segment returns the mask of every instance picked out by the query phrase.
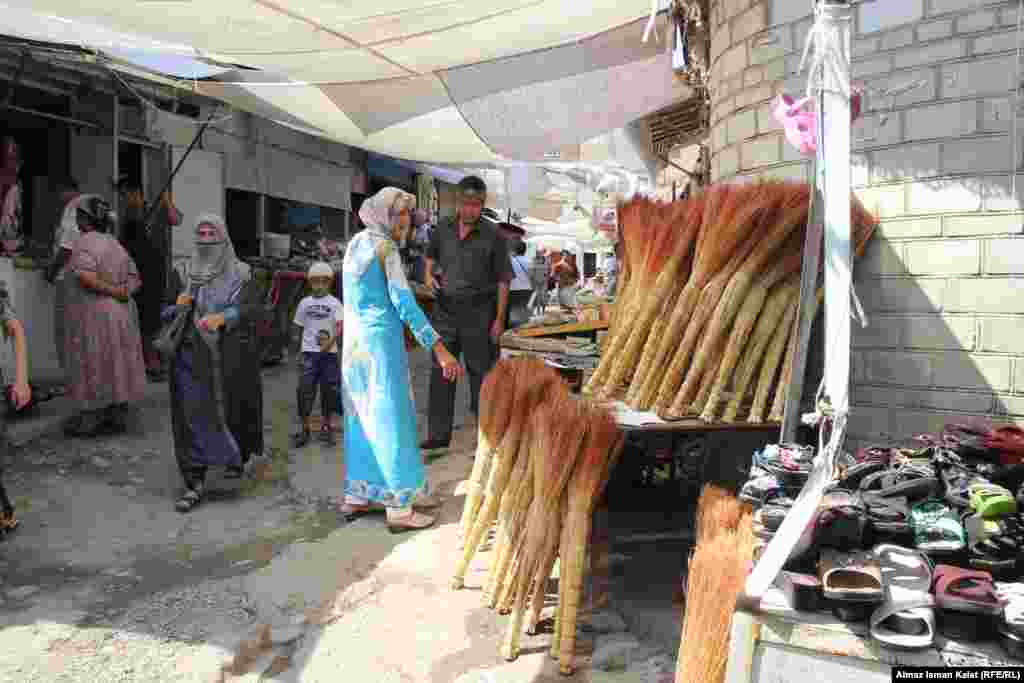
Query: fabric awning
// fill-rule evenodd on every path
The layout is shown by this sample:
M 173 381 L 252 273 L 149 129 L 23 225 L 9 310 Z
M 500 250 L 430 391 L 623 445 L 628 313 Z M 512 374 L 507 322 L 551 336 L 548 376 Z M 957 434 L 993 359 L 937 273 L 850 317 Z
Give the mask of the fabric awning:
M 66 26 L 68 19 L 177 46 L 188 45 L 201 57 L 231 70 L 194 82 L 197 91 L 237 107 L 345 143 L 395 157 L 430 163 L 465 164 L 498 163 L 505 160 L 542 161 L 553 150 L 622 126 L 690 94 L 692 90 L 673 76 L 666 13 L 661 13 L 653 36 L 645 44 L 641 38 L 651 10 L 650 0 L 497 0 L 493 3 L 459 0 L 425 4 L 411 0 L 353 0 L 343 3 L 326 0 L 244 0 L 139 2 L 135 0 L 13 0 L 11 4 L 53 18 L 36 36 L 50 29 L 60 40 L 104 49 Z

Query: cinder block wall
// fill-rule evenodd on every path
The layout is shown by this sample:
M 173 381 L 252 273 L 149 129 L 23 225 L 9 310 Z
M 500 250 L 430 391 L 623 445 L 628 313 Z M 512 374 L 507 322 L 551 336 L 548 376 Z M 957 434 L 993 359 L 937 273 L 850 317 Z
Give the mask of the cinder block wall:
M 1024 424 L 1024 239 L 1021 235 L 1024 175 L 1018 175 L 1015 200 L 1010 177 L 1021 170 L 1024 141 L 1018 140 L 1016 160 L 1011 139 L 1013 85 L 1016 72 L 1017 2 L 977 0 L 866 0 L 854 7 L 853 76 L 867 86 L 864 117 L 853 127 L 853 189 L 884 221 L 856 272 L 856 290 L 869 316 L 870 327 L 854 330 L 852 440 L 863 441 L 902 438 L 937 428 L 961 415 L 984 415 Z M 711 0 L 712 174 L 716 180 L 763 177 L 807 178 L 810 167 L 786 141 L 771 114 L 772 99 L 781 92 L 802 97 L 807 75 L 796 73 L 811 20 L 809 0 Z M 914 84 L 918 87 L 894 96 L 881 93 Z M 1024 136 L 1024 120 L 1018 119 L 1018 136 Z

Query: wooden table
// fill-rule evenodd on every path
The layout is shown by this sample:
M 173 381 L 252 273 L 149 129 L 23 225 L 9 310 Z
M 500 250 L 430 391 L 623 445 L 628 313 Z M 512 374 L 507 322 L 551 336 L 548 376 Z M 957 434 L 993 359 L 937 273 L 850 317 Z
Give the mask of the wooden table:
M 597 332 L 607 330 L 609 325 L 607 321 L 584 321 L 551 326 L 540 326 L 516 329 L 512 333 L 517 336 L 525 338 L 531 338 L 553 336 L 569 336 L 573 335 L 588 336 L 596 343 L 597 337 Z

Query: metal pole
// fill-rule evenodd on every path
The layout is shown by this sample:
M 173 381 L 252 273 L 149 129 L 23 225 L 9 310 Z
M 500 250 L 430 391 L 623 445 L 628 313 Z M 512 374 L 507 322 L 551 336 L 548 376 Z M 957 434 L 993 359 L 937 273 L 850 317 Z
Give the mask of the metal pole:
M 215 105 L 210 114 L 186 149 L 184 153 L 176 166 L 172 171 L 164 187 L 151 204 L 146 214 L 143 222 L 147 236 L 151 233 L 152 227 L 151 222 L 159 205 L 160 197 L 171 188 L 174 179 L 191 152 L 199 141 L 216 115 L 220 105 Z
M 113 190 L 110 204 L 115 215 L 119 215 L 120 205 L 119 197 L 120 189 L 119 178 L 120 174 L 119 165 L 119 140 L 120 118 L 120 110 L 118 94 L 115 89 L 113 96 L 112 144 L 113 148 L 112 178 Z M 120 221 L 118 221 L 118 225 L 114 227 L 115 233 L 120 239 Z

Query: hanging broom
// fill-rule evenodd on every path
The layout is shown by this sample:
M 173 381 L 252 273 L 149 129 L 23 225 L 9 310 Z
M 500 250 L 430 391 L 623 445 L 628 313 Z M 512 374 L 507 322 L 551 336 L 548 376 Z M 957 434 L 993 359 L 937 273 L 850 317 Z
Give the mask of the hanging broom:
M 593 512 L 623 447 L 624 439 L 613 418 L 606 411 L 596 411 L 590 421 L 588 442 L 567 488 L 568 504 L 561 534 L 559 555 L 561 559 L 559 582 L 559 599 L 552 653 L 558 652 L 561 674 L 571 674 L 574 669 L 575 640 Z
M 518 358 L 516 367 L 515 395 L 511 420 L 502 440 L 494 455 L 484 503 L 474 522 L 451 582 L 451 587 L 456 590 L 461 589 L 470 563 L 496 517 L 519 447 L 523 434 L 526 419 L 547 392 L 552 390 L 553 385 L 563 381 L 543 361 L 527 358 Z
M 721 421 L 725 423 L 734 423 L 743 400 L 754 388 L 751 384 L 771 341 L 784 330 L 785 316 L 789 302 L 799 294 L 799 279 L 791 279 L 779 284 L 770 292 L 745 349 L 743 359 L 733 378 L 733 394 L 725 409 Z
M 669 416 L 682 416 L 696 396 L 709 354 L 723 343 L 734 318 L 756 276 L 764 269 L 772 255 L 778 251 L 796 228 L 806 222 L 807 186 L 803 184 L 766 182 L 745 212 L 737 216 L 737 221 L 748 221 L 749 238 L 746 243 L 737 249 L 727 269 L 719 275 L 702 295 L 702 299 L 715 308 L 709 315 L 701 305 L 690 322 L 688 333 L 696 327 L 698 332 L 710 320 L 703 342 L 697 347 L 681 387 L 666 409 L 664 401 L 659 401 L 659 408 Z M 724 289 L 717 292 L 714 285 L 721 286 L 729 270 L 733 270 Z M 684 340 L 683 359 L 689 347 Z
M 515 578 L 515 597 L 512 615 L 502 647 L 502 657 L 510 661 L 518 657 L 520 636 L 523 625 L 526 600 L 532 581 L 546 579 L 537 575 L 542 561 L 549 530 L 555 521 L 562 493 L 585 444 L 590 441 L 588 418 L 588 412 L 582 402 L 570 400 L 552 408 L 551 415 L 555 425 L 549 425 L 555 448 L 541 453 L 534 470 L 534 497 L 528 515 L 525 533 L 521 547 L 521 563 Z
M 473 468 L 467 487 L 463 513 L 460 523 L 461 537 L 465 539 L 479 510 L 482 499 L 482 487 L 492 457 L 493 449 L 492 444 L 499 444 L 508 426 L 511 412 L 511 400 L 515 393 L 514 384 L 516 377 L 514 370 L 515 365 L 512 360 L 503 359 L 498 361 L 485 378 L 481 386 L 478 425 L 478 440 Z
M 708 378 L 714 377 L 715 381 L 705 401 L 698 395 L 698 403 L 702 406 L 701 419 L 707 422 L 714 422 L 724 390 L 732 379 L 741 354 L 748 342 L 758 317 L 767 299 L 770 289 L 784 279 L 799 273 L 802 254 L 800 249 L 803 239 L 802 231 L 797 231 L 791 238 L 781 256 L 769 270 L 760 277 L 748 293 L 730 334 L 725 341 L 726 346 L 717 373 L 707 373 Z
M 567 494 L 564 490 L 559 501 L 558 510 L 552 518 L 553 522 L 547 531 L 547 536 L 539 565 L 535 573 L 535 578 L 528 602 L 529 612 L 526 618 L 525 630 L 527 634 L 534 635 L 538 634 L 538 628 L 545 599 L 547 585 L 559 555 L 560 541 L 568 504 Z

